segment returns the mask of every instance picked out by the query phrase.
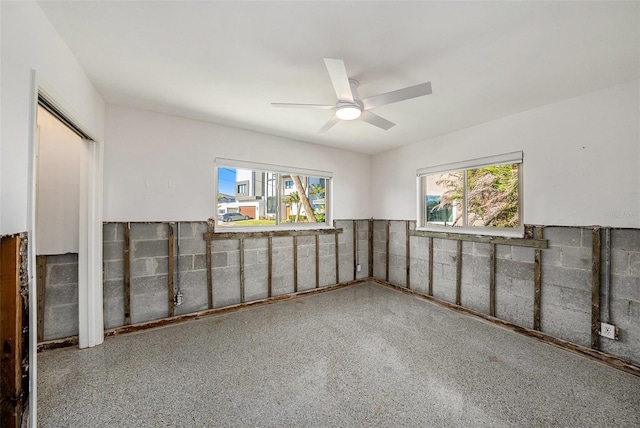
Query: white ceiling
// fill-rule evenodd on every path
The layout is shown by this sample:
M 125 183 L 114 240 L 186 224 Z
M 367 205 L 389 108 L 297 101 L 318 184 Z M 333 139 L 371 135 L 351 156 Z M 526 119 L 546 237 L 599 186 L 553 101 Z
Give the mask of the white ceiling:
M 110 1 L 70 2 L 44 1 L 39 3 L 108 103 L 130 106 L 248 129 L 289 138 L 373 154 L 603 88 L 640 77 L 640 2 L 369 2 L 365 1 L 271 2 Z M 430 80 L 434 94 L 378 108 L 373 112 L 398 124 L 386 132 L 361 121 L 341 122 L 322 135 L 317 132 L 332 115 L 332 111 L 272 108 L 270 102 L 334 104 L 336 98 L 322 58 L 326 57 L 344 59 L 349 76 L 360 81 L 359 93 L 362 98 Z

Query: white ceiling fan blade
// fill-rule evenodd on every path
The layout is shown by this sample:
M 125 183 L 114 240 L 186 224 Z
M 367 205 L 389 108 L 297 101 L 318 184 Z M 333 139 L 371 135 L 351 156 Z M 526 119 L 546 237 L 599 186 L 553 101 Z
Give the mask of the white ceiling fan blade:
M 319 109 L 323 109 L 327 110 L 336 108 L 335 107 L 335 105 L 330 105 L 308 104 L 285 103 L 272 103 L 270 104 L 274 107 L 287 108 L 306 108 Z
M 364 110 L 366 110 L 385 105 L 418 97 L 428 95 L 432 93 L 431 82 L 427 82 L 421 84 L 370 97 L 360 100 L 362 101 Z
M 338 100 L 353 103 L 354 100 L 345 65 L 342 59 L 324 58 L 325 64 L 328 72 Z
M 359 118 L 369 123 L 382 129 L 387 130 L 396 125 L 394 123 L 389 121 L 375 114 L 368 111 L 363 111 Z
M 327 132 L 329 129 L 333 127 L 336 123 L 340 121 L 340 119 L 336 116 L 335 115 L 317 132 L 322 133 Z

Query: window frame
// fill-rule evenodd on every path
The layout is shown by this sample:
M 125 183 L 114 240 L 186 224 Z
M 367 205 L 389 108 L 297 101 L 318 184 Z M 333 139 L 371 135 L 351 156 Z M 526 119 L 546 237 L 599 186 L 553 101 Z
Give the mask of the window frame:
M 515 237 L 524 237 L 523 170 L 523 151 L 518 151 L 503 154 L 420 168 L 416 170 L 416 194 L 417 198 L 416 229 L 426 231 L 496 236 Z M 467 171 L 492 166 L 497 166 L 507 164 L 518 164 L 518 226 L 514 227 L 484 226 L 470 226 L 466 224 L 468 213 L 467 209 L 468 187 Z M 448 226 L 427 222 L 426 209 L 426 198 L 429 192 L 425 184 L 426 176 L 445 172 L 463 172 L 463 212 L 464 226 Z
M 218 211 L 217 202 L 219 191 L 219 170 L 227 168 L 251 170 L 255 172 L 262 172 L 275 174 L 276 213 L 275 214 L 277 224 L 272 226 L 241 226 L 229 225 L 214 228 L 216 233 L 233 232 L 249 232 L 279 230 L 334 229 L 332 213 L 333 172 L 295 167 L 224 158 L 214 158 L 214 183 L 216 208 L 215 222 L 217 226 Z M 304 222 L 294 223 L 278 223 L 285 206 L 282 200 L 284 182 L 280 178 L 286 175 L 295 175 L 325 179 L 325 221 L 321 223 Z M 265 196 L 265 204 L 268 204 L 267 196 Z

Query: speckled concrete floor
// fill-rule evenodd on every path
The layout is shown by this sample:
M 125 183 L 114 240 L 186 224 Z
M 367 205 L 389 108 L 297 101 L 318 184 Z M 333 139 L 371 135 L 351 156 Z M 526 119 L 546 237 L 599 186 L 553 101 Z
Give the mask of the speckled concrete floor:
M 606 427 L 640 426 L 640 378 L 617 370 L 501 328 L 375 284 L 361 284 L 330 292 L 281 302 L 145 332 L 106 339 L 104 345 L 89 350 L 63 349 L 39 354 L 38 425 L 45 427 L 275 426 L 375 426 L 485 427 L 521 426 Z

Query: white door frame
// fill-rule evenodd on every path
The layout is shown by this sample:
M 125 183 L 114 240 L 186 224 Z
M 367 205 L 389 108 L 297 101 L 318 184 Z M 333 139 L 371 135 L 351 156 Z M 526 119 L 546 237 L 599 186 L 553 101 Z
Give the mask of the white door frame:
M 35 278 L 36 257 L 37 161 L 38 152 L 37 119 L 38 97 L 42 96 L 79 129 L 91 138 L 83 140 L 83 147 L 81 157 L 79 254 L 78 258 L 79 270 L 78 274 L 79 336 L 79 348 L 92 347 L 101 344 L 104 339 L 103 314 L 102 248 L 103 153 L 103 143 L 96 138 L 70 106 L 36 71 L 31 70 L 31 85 L 29 145 L 28 232 L 29 311 L 29 390 L 29 418 L 31 426 L 37 426 L 37 290 Z

